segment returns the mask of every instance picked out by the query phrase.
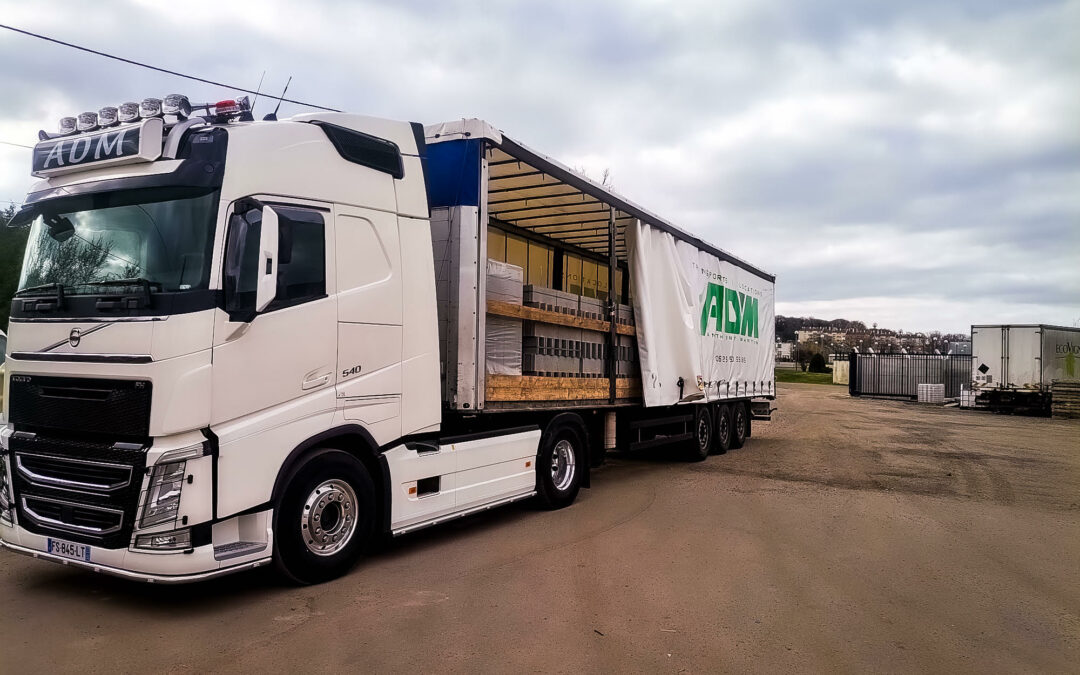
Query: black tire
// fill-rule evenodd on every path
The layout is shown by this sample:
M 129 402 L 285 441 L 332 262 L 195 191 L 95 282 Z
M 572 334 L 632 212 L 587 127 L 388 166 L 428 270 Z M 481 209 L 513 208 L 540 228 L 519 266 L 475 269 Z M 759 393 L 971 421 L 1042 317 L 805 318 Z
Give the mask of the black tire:
M 317 584 L 340 576 L 349 571 L 372 540 L 376 505 L 374 484 L 364 465 L 354 456 L 341 450 L 325 448 L 311 453 L 294 469 L 276 506 L 274 520 L 274 559 L 277 569 L 289 580 L 298 584 Z M 321 523 L 330 522 L 334 522 L 324 530 L 319 529 Z M 343 543 L 334 538 L 334 532 L 340 533 Z
M 725 454 L 732 446 L 732 436 L 731 407 L 727 404 L 718 404 L 716 408 L 715 419 L 715 438 L 713 446 L 714 453 L 719 454 Z
M 731 439 L 731 449 L 737 449 L 744 446 L 747 436 L 749 424 L 749 417 L 746 404 L 743 402 L 737 402 L 732 404 L 731 411 L 732 430 Z
M 536 487 L 539 504 L 544 508 L 552 510 L 565 507 L 573 503 L 580 489 L 587 458 L 582 433 L 572 425 L 562 424 L 553 427 L 547 431 L 541 441 L 536 460 Z M 571 462 L 567 464 L 567 457 L 572 458 Z M 569 476 L 563 472 L 570 470 Z
M 687 461 L 696 462 L 705 460 L 711 452 L 714 444 L 714 421 L 708 405 L 699 403 L 696 407 L 693 423 L 693 438 L 689 441 L 687 449 Z

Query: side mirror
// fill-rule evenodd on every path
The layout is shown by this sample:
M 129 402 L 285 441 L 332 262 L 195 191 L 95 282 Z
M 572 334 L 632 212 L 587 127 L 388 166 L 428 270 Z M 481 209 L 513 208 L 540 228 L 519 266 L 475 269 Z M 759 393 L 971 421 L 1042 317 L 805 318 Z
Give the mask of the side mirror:
M 256 311 L 261 312 L 273 301 L 277 292 L 279 233 L 279 217 L 272 207 L 264 206 L 261 213 L 262 219 L 260 234 L 258 276 L 256 291 Z

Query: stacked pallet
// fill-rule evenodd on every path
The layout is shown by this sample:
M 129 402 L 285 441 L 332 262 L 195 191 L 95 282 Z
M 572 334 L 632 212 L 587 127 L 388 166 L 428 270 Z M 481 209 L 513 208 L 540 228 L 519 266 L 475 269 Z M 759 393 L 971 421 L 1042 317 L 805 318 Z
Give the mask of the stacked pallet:
M 542 321 L 525 321 L 523 328 L 522 359 L 522 372 L 528 375 L 548 377 L 605 378 L 607 369 L 606 307 L 604 301 L 532 285 L 523 287 L 523 302 L 525 306 L 582 319 L 581 323 L 591 327 L 556 325 Z M 636 345 L 632 336 L 624 334 L 633 330 L 624 330 L 619 334 L 616 353 L 618 377 L 636 377 L 638 370 Z M 620 304 L 615 307 L 616 323 L 629 328 L 633 326 L 633 311 L 629 306 Z
M 485 344 L 486 372 L 492 374 L 521 376 L 522 372 L 522 321 L 518 319 L 492 315 L 487 315 L 485 326 Z M 488 258 L 486 270 L 486 291 L 487 299 L 521 306 L 523 295 L 523 271 L 521 267 L 493 260 Z
M 1080 381 L 1074 380 L 1053 380 L 1051 387 L 1051 408 L 1052 416 L 1056 418 L 1080 419 Z

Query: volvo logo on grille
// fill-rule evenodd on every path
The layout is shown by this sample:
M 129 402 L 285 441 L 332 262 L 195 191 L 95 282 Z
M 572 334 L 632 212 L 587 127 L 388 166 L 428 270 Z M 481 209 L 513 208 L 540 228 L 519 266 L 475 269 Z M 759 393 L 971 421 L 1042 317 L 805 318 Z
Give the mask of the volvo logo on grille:
M 77 347 L 79 344 L 81 339 L 82 333 L 81 329 L 76 327 L 71 329 L 69 336 L 68 341 L 71 347 Z

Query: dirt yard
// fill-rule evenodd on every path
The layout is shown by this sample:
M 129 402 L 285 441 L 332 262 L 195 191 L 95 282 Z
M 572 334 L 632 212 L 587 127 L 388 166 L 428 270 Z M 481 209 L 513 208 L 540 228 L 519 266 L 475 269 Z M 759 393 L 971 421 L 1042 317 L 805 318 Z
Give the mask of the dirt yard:
M 896 402 L 850 399 L 841 387 L 782 384 L 775 421 L 757 424 L 747 447 L 694 465 L 653 457 L 616 456 L 593 475 L 593 486 L 569 509 L 546 513 L 520 505 L 395 540 L 341 580 L 317 587 L 287 588 L 263 571 L 181 589 L 137 585 L 0 552 L 0 672 L 222 671 L 269 672 L 497 671 L 738 672 L 832 671 L 855 672 L 1076 672 L 1080 654 L 1080 423 L 1000 416 Z

